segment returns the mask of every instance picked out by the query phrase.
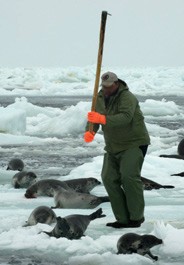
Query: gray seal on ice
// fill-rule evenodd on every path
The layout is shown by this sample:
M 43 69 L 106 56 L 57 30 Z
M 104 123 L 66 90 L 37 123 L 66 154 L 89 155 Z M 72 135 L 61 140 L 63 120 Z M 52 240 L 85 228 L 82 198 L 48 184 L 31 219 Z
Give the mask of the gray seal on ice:
M 22 171 L 24 167 L 24 163 L 21 159 L 15 158 L 13 159 L 11 159 L 8 164 L 7 170 L 15 170 Z
M 97 180 L 98 179 L 92 178 L 81 178 L 77 179 L 74 179 L 63 181 L 58 180 L 54 179 L 48 179 L 40 180 L 31 186 L 26 190 L 25 197 L 28 198 L 34 198 L 41 195 L 42 196 L 48 196 L 53 197 L 55 191 L 59 190 L 60 186 L 61 187 L 67 190 L 71 190 L 83 193 L 88 193 L 92 190 L 91 189 L 100 184 L 102 183 Z
M 52 224 L 52 223 L 56 222 L 56 215 L 54 211 L 50 208 L 46 206 L 40 206 L 36 208 L 35 208 L 30 215 L 28 219 L 28 220 L 24 226 L 24 227 L 28 226 L 32 226 L 37 224 L 38 223 Z
M 43 231 L 43 232 L 52 237 L 54 237 L 58 238 L 63 237 L 67 238 L 71 240 L 74 239 L 78 239 L 85 235 L 84 234 L 84 233 L 86 230 L 91 221 L 96 219 L 99 218 L 105 217 L 106 216 L 102 213 L 102 209 L 101 208 L 89 215 L 85 215 L 77 214 L 69 215 L 63 218 L 59 217 L 56 218 L 57 223 L 56 224 L 53 230 L 50 232 Z
M 157 260 L 158 260 L 158 256 L 153 256 L 149 249 L 164 242 L 160 239 L 152 235 L 142 235 L 142 236 L 135 233 L 126 233 L 118 239 L 117 246 L 118 251 L 117 254 L 129 254 L 136 253 L 142 255 L 149 255 L 152 259 Z
M 149 179 L 142 177 L 141 178 L 141 182 L 142 180 L 144 190 L 161 189 L 159 188 L 170 189 L 175 187 L 171 185 L 162 185 Z
M 12 180 L 12 184 L 14 188 L 27 188 L 32 185 L 36 182 L 36 179 L 37 177 L 35 173 L 30 171 L 31 172 L 24 171 L 22 171 L 17 173 L 13 176 Z
M 35 198 L 38 196 L 46 196 L 53 197 L 54 195 L 54 191 L 58 190 L 61 187 L 65 189 L 69 189 L 68 185 L 62 181 L 53 179 L 43 179 L 38 181 L 34 184 L 27 188 L 25 195 L 26 198 Z
M 101 184 L 102 183 L 95 178 L 91 177 L 87 178 L 80 178 L 67 180 L 63 181 L 71 188 L 77 192 L 85 193 L 89 193 L 92 189 Z
M 72 190 L 66 190 L 63 188 L 58 189 L 60 190 L 55 191 L 54 195 L 55 207 L 51 207 L 54 208 L 71 208 L 76 209 L 74 208 L 81 209 L 92 209 L 96 207 L 100 204 L 105 202 L 109 202 L 109 197 L 107 196 L 96 196 L 91 194 L 83 193 L 76 192 Z

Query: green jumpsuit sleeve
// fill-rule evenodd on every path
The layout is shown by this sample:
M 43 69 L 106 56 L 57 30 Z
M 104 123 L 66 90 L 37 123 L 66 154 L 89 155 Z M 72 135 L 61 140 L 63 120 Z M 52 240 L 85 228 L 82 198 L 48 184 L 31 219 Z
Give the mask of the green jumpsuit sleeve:
M 106 114 L 106 125 L 104 126 L 111 127 L 126 127 L 132 120 L 133 119 L 136 108 L 136 107 L 138 103 L 135 97 L 133 97 L 129 94 L 128 93 L 123 95 L 121 93 L 120 98 L 118 106 L 118 111 L 119 113 L 111 115 Z

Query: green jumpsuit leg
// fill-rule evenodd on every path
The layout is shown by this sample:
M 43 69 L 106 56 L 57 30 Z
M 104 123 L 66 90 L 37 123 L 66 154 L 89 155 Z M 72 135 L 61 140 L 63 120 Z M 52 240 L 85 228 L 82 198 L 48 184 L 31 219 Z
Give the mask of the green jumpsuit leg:
M 119 172 L 119 168 L 118 161 L 115 156 L 108 153 L 104 153 L 104 159 L 102 171 L 102 175 L 101 173 L 103 183 L 109 196 L 111 204 L 112 210 L 114 214 L 117 221 L 125 224 L 128 223 L 129 219 L 129 214 L 128 212 L 126 198 L 123 190 L 121 187 L 121 177 Z
M 132 148 L 120 153 L 120 164 L 121 182 L 125 193 L 127 204 L 128 209 L 130 217 L 130 220 L 139 220 L 143 218 L 144 216 L 144 206 L 145 206 L 143 190 L 143 184 L 140 177 L 142 166 L 144 159 L 143 154 L 140 148 L 138 147 L 134 147 L 136 148 Z
M 142 152 L 139 147 L 136 147 L 116 154 L 112 154 L 106 153 L 104 156 L 104 162 L 102 170 L 102 180 L 109 196 L 113 212 L 117 221 L 126 224 L 129 220 L 140 220 L 144 215 L 144 205 L 143 186 L 142 182 L 140 178 L 140 174 L 144 158 Z

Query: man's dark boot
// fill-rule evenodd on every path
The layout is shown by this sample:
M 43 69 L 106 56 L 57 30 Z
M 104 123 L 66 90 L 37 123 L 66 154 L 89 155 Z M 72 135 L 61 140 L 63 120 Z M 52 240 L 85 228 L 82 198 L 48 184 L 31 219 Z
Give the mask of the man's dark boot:
M 117 221 L 110 223 L 108 223 L 105 225 L 111 227 L 116 228 L 130 228 L 128 227 L 133 228 L 140 227 L 141 225 L 144 221 L 145 220 L 144 217 L 139 220 L 128 220 L 130 221 L 126 224 L 121 223 Z
M 110 227 L 117 228 L 121 228 L 125 227 L 127 227 L 125 226 L 129 224 L 124 224 L 117 221 L 110 223 L 108 223 L 105 225 Z

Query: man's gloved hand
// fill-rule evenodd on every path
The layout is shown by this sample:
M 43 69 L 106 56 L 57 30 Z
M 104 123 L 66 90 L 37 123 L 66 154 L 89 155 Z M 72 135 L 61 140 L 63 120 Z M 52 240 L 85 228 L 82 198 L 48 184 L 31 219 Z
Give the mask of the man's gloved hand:
M 98 113 L 99 112 L 90 111 L 92 112 L 88 112 L 88 121 L 92 123 L 106 124 L 106 116 Z
M 94 140 L 95 132 L 86 131 L 84 135 L 84 141 L 88 143 L 93 141 Z

